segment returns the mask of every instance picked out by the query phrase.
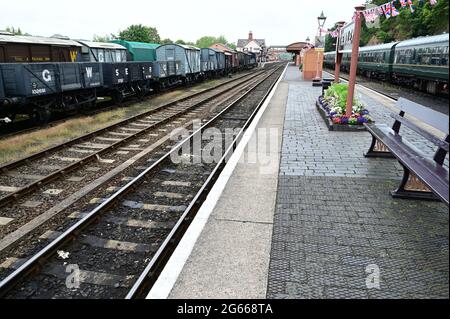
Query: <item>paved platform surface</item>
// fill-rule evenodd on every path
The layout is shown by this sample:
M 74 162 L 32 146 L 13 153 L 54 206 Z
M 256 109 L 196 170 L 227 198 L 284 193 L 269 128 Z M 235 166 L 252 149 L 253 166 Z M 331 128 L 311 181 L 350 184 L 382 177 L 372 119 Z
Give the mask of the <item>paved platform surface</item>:
M 402 171 L 395 159 L 367 159 L 362 156 L 370 144 L 370 134 L 365 132 L 329 132 L 315 108 L 315 100 L 320 94 L 320 89 L 311 87 L 311 83 L 301 81 L 299 71 L 290 67 L 285 78 L 289 81 L 289 92 L 283 136 L 283 143 L 276 211 L 274 225 L 267 298 L 449 298 L 449 268 L 448 209 L 444 204 L 419 201 L 394 200 L 389 194 L 398 184 Z M 365 103 L 376 121 L 392 124 L 390 116 L 392 104 L 374 94 L 361 90 L 357 93 Z M 380 272 L 380 289 L 367 289 L 366 280 L 369 274 L 365 272 L 369 265 L 376 265 Z M 434 153 L 433 147 L 411 131 L 403 131 L 407 138 L 432 157 Z
M 362 155 L 370 145 L 371 138 L 368 132 L 329 132 L 315 107 L 315 101 L 320 93 L 320 88 L 313 88 L 310 82 L 303 82 L 298 68 L 289 67 L 258 127 L 278 129 L 280 146 L 273 151 L 271 164 L 240 162 L 234 172 L 170 294 L 170 298 L 439 298 L 449 298 L 449 230 L 448 209 L 444 204 L 433 202 L 394 200 L 388 193 L 397 186 L 403 170 L 394 159 L 367 159 Z M 392 124 L 390 116 L 394 103 L 365 90 L 358 90 L 358 94 L 368 107 L 376 121 Z M 407 129 L 404 134 L 420 148 L 433 157 L 433 146 Z M 366 280 L 375 266 L 380 274 L 380 288 L 367 289 Z

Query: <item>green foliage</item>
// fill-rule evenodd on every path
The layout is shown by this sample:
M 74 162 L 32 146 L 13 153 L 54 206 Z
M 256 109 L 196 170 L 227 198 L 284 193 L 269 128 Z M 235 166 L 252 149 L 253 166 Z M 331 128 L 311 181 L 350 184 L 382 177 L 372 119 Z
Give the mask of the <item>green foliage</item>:
M 119 33 L 119 39 L 129 41 L 143 42 L 150 43 L 160 43 L 161 41 L 160 37 L 156 28 L 144 26 L 140 24 L 138 25 L 132 25 L 127 28 Z
M 416 7 L 415 13 L 411 13 L 409 7 L 405 8 L 401 8 L 398 0 L 395 4 L 400 13 L 398 16 L 387 19 L 383 16 L 380 19 L 380 28 L 368 28 L 363 24 L 361 39 L 361 45 L 363 46 L 371 42 L 371 44 L 380 43 L 386 43 L 394 41 L 400 41 L 416 37 L 434 35 L 449 32 L 449 0 L 438 0 L 437 4 L 433 6 L 427 1 L 414 0 L 414 4 Z M 387 2 L 386 0 L 366 0 L 367 4 L 381 5 Z
M 236 47 L 234 44 L 228 43 L 227 39 L 222 35 L 218 37 L 210 36 L 206 36 L 202 37 L 196 41 L 195 45 L 200 48 L 207 48 L 214 44 L 219 43 L 224 44 L 228 46 L 233 49 L 237 48 Z
M 340 107 L 345 110 L 348 94 L 348 85 L 346 84 L 334 84 L 330 87 L 329 87 L 325 93 L 325 97 L 330 98 L 332 97 L 335 98 L 338 105 Z
M 95 42 L 110 42 L 112 39 L 113 38 L 112 35 L 103 35 L 105 36 L 94 35 L 93 40 Z
M 9 32 L 15 35 L 24 35 L 21 30 L 20 27 L 16 28 L 12 26 L 7 26 L 9 27 L 6 27 L 5 31 Z
M 326 35 L 325 44 L 325 52 L 337 51 L 336 50 L 336 46 L 337 38 L 330 37 L 332 36 L 328 34 Z M 336 23 L 335 26 L 332 28 L 327 31 L 332 31 L 336 30 L 338 25 Z
M 161 39 L 160 44 L 170 44 L 174 43 L 171 39 L 167 38 L 166 38 L 162 40 Z

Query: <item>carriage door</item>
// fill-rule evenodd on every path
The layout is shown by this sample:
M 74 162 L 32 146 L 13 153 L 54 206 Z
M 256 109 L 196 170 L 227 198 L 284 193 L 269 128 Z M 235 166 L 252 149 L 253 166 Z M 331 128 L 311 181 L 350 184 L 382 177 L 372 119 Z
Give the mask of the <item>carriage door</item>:
M 166 56 L 168 61 L 172 61 L 175 60 L 175 49 L 167 49 L 166 52 Z
M 4 47 L 0 46 L 0 63 L 4 63 L 6 62 L 5 60 L 6 56 Z

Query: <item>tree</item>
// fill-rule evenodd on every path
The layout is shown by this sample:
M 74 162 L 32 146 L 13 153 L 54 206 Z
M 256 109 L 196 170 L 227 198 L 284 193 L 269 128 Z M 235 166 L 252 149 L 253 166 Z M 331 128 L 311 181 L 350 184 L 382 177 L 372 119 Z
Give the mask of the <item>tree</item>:
M 398 2 L 393 2 L 400 13 L 398 16 L 387 19 L 384 15 L 380 17 L 380 28 L 368 28 L 363 24 L 361 39 L 361 45 L 365 45 L 370 42 L 375 43 L 386 43 L 394 41 L 400 41 L 421 36 L 427 36 L 439 34 L 449 31 L 449 0 L 439 0 L 436 5 L 431 5 L 429 1 L 415 0 L 414 4 L 416 8 L 413 14 L 409 8 L 402 8 Z M 387 2 L 385 0 L 367 0 L 366 3 L 379 6 Z
M 186 45 L 186 42 L 180 39 L 175 42 L 177 44 Z
M 196 41 L 196 46 L 200 48 L 207 48 L 216 43 L 217 43 L 217 38 L 216 38 L 212 36 L 205 36 L 203 37 L 202 37 Z
M 167 38 L 164 39 L 159 42 L 162 44 L 170 44 L 174 43 L 171 39 Z
M 119 33 L 119 39 L 129 41 L 141 42 L 152 43 L 160 43 L 161 41 L 160 37 L 156 28 L 144 26 L 140 24 L 138 25 L 132 25 L 127 28 Z
M 325 40 L 325 52 L 335 51 L 336 49 L 337 38 L 333 38 L 330 34 L 327 34 Z M 334 31 L 337 29 L 338 25 L 337 22 L 334 27 L 328 30 L 329 31 Z
M 110 42 L 112 40 L 113 36 L 111 35 L 100 36 L 98 35 L 94 35 L 93 40 L 93 42 Z
M 230 47 L 231 48 L 235 49 L 237 47 L 233 44 L 228 42 L 224 35 L 220 35 L 219 37 L 209 36 L 204 36 L 197 40 L 195 45 L 200 48 L 207 48 L 217 43 L 221 43 Z
M 16 30 L 16 28 L 12 26 L 7 26 L 9 27 L 6 27 L 5 31 L 9 32 L 15 35 L 24 35 L 21 30 L 19 26 Z

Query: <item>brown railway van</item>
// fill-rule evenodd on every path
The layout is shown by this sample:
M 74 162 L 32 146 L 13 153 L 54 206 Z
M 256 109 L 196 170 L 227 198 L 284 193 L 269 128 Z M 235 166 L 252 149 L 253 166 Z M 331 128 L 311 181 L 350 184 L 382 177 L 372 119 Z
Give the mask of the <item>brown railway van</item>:
M 82 45 L 78 42 L 66 39 L 28 36 L 18 36 L 10 34 L 0 33 L 0 63 L 17 63 L 50 62 L 81 62 L 81 51 Z

